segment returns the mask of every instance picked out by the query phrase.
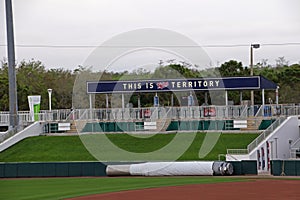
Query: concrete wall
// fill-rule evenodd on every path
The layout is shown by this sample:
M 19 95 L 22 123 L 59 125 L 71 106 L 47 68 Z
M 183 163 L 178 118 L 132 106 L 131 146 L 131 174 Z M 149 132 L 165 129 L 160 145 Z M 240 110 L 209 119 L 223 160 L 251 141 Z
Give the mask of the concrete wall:
M 267 137 L 251 152 L 249 156 L 250 160 L 258 160 L 258 170 L 270 171 L 270 160 L 285 159 L 290 159 L 290 145 L 294 142 L 300 137 L 299 132 L 298 116 L 293 116 L 289 117 Z
M 36 122 L 31 125 L 27 127 L 23 130 L 19 132 L 13 136 L 9 138 L 1 143 L 0 144 L 0 152 L 1 152 L 13 145 L 22 140 L 28 137 L 35 136 L 37 136 L 43 133 L 43 124 L 39 122 Z
M 249 158 L 249 154 L 242 154 L 238 155 L 226 154 L 226 161 L 237 161 L 246 160 L 250 160 Z

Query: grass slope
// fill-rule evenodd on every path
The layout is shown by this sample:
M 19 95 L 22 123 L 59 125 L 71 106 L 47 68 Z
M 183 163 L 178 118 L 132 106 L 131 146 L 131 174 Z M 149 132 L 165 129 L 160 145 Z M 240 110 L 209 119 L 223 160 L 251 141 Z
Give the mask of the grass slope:
M 12 179 L 0 180 L 1 195 L 1 199 L 17 199 L 21 200 L 30 199 L 32 200 L 37 199 L 61 199 L 79 196 L 127 190 L 168 186 L 174 186 L 190 184 L 201 184 L 208 183 L 227 182 L 240 181 L 244 180 L 239 178 L 217 177 L 145 177 L 129 178 L 123 177 L 121 178 L 56 178 L 22 179 Z
M 8 149 L 0 153 L 0 162 L 17 162 L 40 161 L 95 161 L 96 159 L 88 152 L 78 136 L 40 136 L 36 137 L 28 138 L 22 141 Z M 114 144 L 128 151 L 135 152 L 150 152 L 163 147 L 170 142 L 174 138 L 176 134 L 158 134 L 149 138 L 138 138 L 125 134 L 109 134 L 108 137 Z M 249 143 L 257 137 L 257 134 L 247 134 L 244 133 L 240 134 L 221 134 L 214 148 L 203 158 L 200 160 L 217 160 L 219 154 L 226 154 L 226 150 L 229 148 L 236 149 L 246 148 Z M 191 145 L 183 155 L 178 160 L 199 160 L 199 151 L 206 135 L 203 133 L 198 133 L 194 139 Z M 187 133 L 178 133 L 181 134 L 189 134 Z M 209 134 L 213 133 L 206 133 Z
M 4 151 L 0 153 L 0 162 L 16 162 L 39 161 L 95 161 L 95 159 L 86 149 L 78 136 L 39 136 L 27 138 L 21 141 L 15 145 Z

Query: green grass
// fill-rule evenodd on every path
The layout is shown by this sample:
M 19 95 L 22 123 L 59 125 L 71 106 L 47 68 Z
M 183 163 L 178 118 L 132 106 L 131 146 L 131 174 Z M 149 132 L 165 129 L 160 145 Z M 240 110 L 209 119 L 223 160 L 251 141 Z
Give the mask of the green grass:
M 51 199 L 60 199 L 86 195 L 103 193 L 136 189 L 160 187 L 165 186 L 174 186 L 192 184 L 203 184 L 223 182 L 228 182 L 241 181 L 246 180 L 239 178 L 217 177 L 143 177 L 127 178 L 124 177 L 120 178 L 49 178 L 27 179 L 10 179 L 0 180 L 1 198 L 6 200 L 13 199 L 23 200 L 28 199 L 44 199 L 42 200 Z
M 43 162 L 48 161 L 95 161 L 96 159 L 88 152 L 78 136 L 40 136 L 36 137 L 28 138 L 0 153 L 0 162 L 18 162 L 41 161 Z M 154 151 L 163 147 L 173 140 L 176 134 L 158 134 L 149 138 L 138 138 L 125 134 L 107 134 L 108 138 L 117 146 L 128 151 L 142 153 Z M 226 150 L 229 148 L 236 149 L 246 148 L 251 141 L 257 137 L 257 134 L 247 134 L 244 133 L 240 134 L 221 134 L 214 148 L 203 158 L 200 160 L 217 160 L 219 154 L 226 154 Z M 199 160 L 199 152 L 202 144 L 205 138 L 206 134 L 202 133 L 198 133 L 190 146 L 178 160 Z M 179 134 L 183 134 L 182 140 L 188 137 L 188 133 L 176 133 Z M 99 135 L 94 135 L 90 137 L 104 137 Z M 161 155 L 166 159 L 169 155 Z M 171 155 L 172 151 L 166 153 Z M 211 135 L 214 133 L 206 133 Z M 107 152 L 108 154 L 113 152 Z
M 78 136 L 39 136 L 27 138 L 6 150 L 0 153 L 0 162 L 16 162 L 39 161 L 94 161 L 96 160 L 86 149 Z

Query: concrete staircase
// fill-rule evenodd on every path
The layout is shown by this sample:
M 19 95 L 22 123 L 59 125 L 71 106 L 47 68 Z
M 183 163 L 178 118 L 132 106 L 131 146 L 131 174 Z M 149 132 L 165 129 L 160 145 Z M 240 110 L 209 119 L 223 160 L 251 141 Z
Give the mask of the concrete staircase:
M 161 119 L 157 120 L 157 127 L 156 131 L 161 132 L 162 132 L 166 131 L 171 122 L 171 119 L 167 118 L 168 119 Z
M 70 130 L 67 131 L 68 134 L 75 134 L 76 133 L 77 135 L 77 129 L 76 125 L 75 120 L 71 120 L 70 123 Z
M 72 134 L 77 134 L 81 133 L 87 122 L 88 121 L 82 120 L 73 120 L 69 122 L 71 123 L 70 125 L 70 129 L 71 130 L 67 131 L 67 133 Z
M 262 121 L 262 118 L 258 117 L 251 117 L 247 119 L 247 128 L 240 129 L 244 131 L 249 131 L 258 130 L 260 125 Z
M 0 143 L 0 152 L 1 152 L 20 141 L 26 138 L 34 136 L 38 136 L 42 134 L 43 134 L 43 130 L 44 124 L 40 122 L 34 122 L 34 123 L 27 127 L 23 130 L 10 137 L 4 141 Z

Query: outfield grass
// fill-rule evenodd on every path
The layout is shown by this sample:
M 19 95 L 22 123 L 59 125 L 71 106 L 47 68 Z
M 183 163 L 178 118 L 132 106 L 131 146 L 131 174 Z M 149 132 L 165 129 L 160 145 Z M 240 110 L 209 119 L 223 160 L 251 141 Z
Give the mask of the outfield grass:
M 51 161 L 95 161 L 96 159 L 88 152 L 78 136 L 38 136 L 36 137 L 28 138 L 11 147 L 3 152 L 0 153 L 0 162 L 19 162 L 40 161 L 44 162 Z M 124 134 L 107 134 L 108 137 L 113 143 L 121 148 L 131 152 L 137 152 L 141 153 L 154 151 L 163 147 L 169 143 L 174 138 L 176 134 L 158 134 L 149 138 L 139 138 Z M 241 134 L 221 134 L 221 135 L 211 152 L 200 160 L 217 160 L 219 154 L 226 154 L 226 150 L 230 148 L 233 149 L 241 149 L 246 148 L 248 144 L 258 136 L 257 134 L 249 134 L 243 133 Z M 190 146 L 187 150 L 178 160 L 199 160 L 199 151 L 206 135 L 205 133 L 198 133 Z M 176 133 L 179 134 L 189 134 L 187 133 Z M 212 134 L 211 132 L 206 134 Z
M 145 177 L 127 178 L 123 177 L 121 178 L 49 178 L 27 179 L 12 179 L 0 180 L 0 185 L 1 191 L 0 195 L 1 199 L 17 199 L 21 200 L 29 199 L 33 200 L 34 199 L 61 199 L 79 196 L 119 191 L 148 188 L 167 186 L 174 186 L 192 184 L 201 184 L 210 183 L 227 182 L 242 181 L 246 179 L 230 177 Z

